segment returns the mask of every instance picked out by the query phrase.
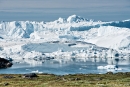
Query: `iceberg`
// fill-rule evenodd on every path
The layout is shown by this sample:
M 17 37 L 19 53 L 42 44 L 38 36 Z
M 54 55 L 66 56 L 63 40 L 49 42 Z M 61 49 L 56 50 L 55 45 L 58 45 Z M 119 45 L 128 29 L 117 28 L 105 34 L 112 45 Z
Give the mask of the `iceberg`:
M 72 15 L 67 18 L 60 18 L 54 21 L 48 22 L 40 21 L 42 22 L 32 21 L 18 21 L 6 22 L 4 21 L 0 22 L 0 48 L 1 48 L 0 52 L 0 56 L 6 58 L 11 58 L 15 61 L 21 61 L 21 59 L 27 59 L 25 60 L 31 59 L 35 59 L 40 60 L 41 58 L 44 60 L 47 58 L 53 58 L 58 60 L 62 59 L 65 61 L 71 60 L 74 58 L 78 58 L 83 61 L 88 60 L 91 58 L 93 59 L 91 61 L 99 62 L 102 60 L 106 61 L 106 57 L 109 64 L 111 62 L 109 61 L 114 61 L 114 58 L 118 56 L 114 55 L 117 53 L 120 55 L 118 57 L 121 61 L 123 57 L 124 60 L 129 60 L 130 48 L 130 20 L 116 21 L 105 22 L 99 21 L 95 21 L 91 19 L 89 20 L 80 16 L 74 15 Z M 63 51 L 58 51 L 61 50 Z

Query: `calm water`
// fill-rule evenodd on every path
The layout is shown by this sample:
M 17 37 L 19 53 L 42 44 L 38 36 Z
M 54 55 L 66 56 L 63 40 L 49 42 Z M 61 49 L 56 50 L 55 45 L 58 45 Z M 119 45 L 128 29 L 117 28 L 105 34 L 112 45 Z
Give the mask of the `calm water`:
M 83 73 L 105 73 L 109 71 L 105 70 L 100 70 L 96 68 L 99 66 L 104 66 L 109 64 L 106 62 L 101 62 L 103 61 L 97 62 L 92 62 L 88 60 L 88 61 L 73 60 L 72 62 L 72 60 L 66 61 L 60 60 L 62 61 L 49 60 L 47 60 L 42 63 L 43 64 L 36 62 L 38 63 L 14 63 L 14 65 L 10 68 L 4 69 L 0 69 L 0 73 L 13 74 L 22 74 L 35 72 L 35 73 L 39 72 L 40 73 L 48 73 L 60 75 L 68 74 Z M 123 70 L 113 71 L 114 72 L 130 72 L 130 64 L 126 63 L 128 64 L 118 64 L 118 67 L 122 69 Z

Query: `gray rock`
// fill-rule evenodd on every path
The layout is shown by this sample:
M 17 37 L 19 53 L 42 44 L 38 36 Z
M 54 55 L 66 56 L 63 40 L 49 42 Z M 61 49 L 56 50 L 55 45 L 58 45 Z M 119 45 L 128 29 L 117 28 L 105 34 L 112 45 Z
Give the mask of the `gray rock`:
M 22 78 L 23 77 L 24 78 L 28 78 L 39 77 L 34 73 L 31 73 L 27 74 L 23 74 Z

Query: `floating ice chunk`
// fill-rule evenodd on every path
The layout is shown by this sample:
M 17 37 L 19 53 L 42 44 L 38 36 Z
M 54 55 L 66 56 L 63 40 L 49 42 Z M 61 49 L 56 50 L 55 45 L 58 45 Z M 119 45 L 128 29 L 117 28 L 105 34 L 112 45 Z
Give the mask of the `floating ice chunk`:
M 98 66 L 97 69 L 104 69 L 104 66 Z
M 42 74 L 44 72 L 39 72 L 39 70 L 35 70 L 37 71 L 32 71 L 32 73 L 37 73 Z
M 119 69 L 117 65 L 107 65 L 105 66 L 98 66 L 97 69 L 104 69 L 108 71 L 113 71 L 122 70 L 120 67 Z

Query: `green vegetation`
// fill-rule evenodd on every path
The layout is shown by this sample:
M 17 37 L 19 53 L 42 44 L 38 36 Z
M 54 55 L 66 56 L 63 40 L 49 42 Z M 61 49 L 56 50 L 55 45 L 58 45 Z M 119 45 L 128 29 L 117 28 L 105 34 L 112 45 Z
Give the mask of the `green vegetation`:
M 10 87 L 130 87 L 130 72 L 126 72 L 128 73 L 120 73 L 112 74 L 114 73 L 98 74 L 77 74 L 69 75 L 65 75 L 59 76 L 61 75 L 45 74 L 38 74 L 38 77 L 28 78 L 23 78 L 23 75 L 19 74 L 0 74 L 0 87 L 5 87 L 3 86 Z

